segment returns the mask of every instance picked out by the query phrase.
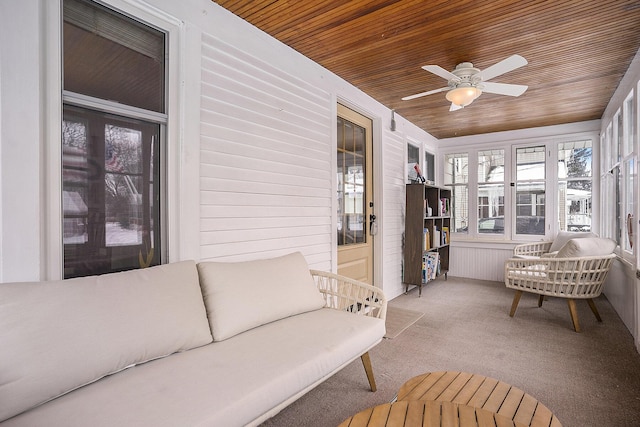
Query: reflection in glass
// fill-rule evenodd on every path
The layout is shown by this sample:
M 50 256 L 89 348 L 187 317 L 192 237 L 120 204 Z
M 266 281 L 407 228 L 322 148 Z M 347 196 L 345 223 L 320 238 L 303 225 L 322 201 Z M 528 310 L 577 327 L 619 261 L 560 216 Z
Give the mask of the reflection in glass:
M 337 196 L 338 202 L 338 245 L 360 244 L 366 242 L 365 221 L 364 215 L 365 211 L 365 129 L 338 116 L 337 171 L 338 192 Z
M 592 144 L 591 140 L 559 143 L 558 152 L 558 178 L 559 182 L 558 201 L 558 218 L 560 231 L 591 231 L 592 207 Z
M 153 164 L 157 159 L 160 125 L 140 120 L 120 117 L 84 108 L 65 105 L 63 124 L 63 233 L 65 278 L 74 277 L 142 267 L 140 253 L 145 264 L 158 265 L 160 257 L 159 236 L 160 216 L 158 166 Z
M 539 235 L 544 235 L 546 230 L 545 223 L 545 180 L 546 176 L 545 159 L 545 146 L 516 148 L 516 174 L 517 178 L 516 189 L 516 234 Z

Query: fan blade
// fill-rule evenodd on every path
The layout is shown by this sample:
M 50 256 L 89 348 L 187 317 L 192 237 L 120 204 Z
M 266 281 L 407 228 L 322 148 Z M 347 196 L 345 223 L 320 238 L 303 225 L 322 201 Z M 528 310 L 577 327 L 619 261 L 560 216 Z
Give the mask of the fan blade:
M 424 96 L 449 90 L 451 88 L 449 87 L 446 87 L 438 89 L 429 91 L 416 94 L 409 96 L 403 97 L 402 100 L 409 100 L 417 98 Z
M 460 81 L 459 77 L 452 73 L 437 65 L 426 65 L 422 67 L 423 69 L 432 73 L 447 80 L 451 80 Z
M 528 64 L 526 59 L 519 55 L 513 55 L 481 71 L 478 75 L 484 82 L 498 76 L 516 69 Z
M 490 93 L 517 97 L 524 93 L 528 88 L 528 86 L 524 85 L 509 84 L 488 82 L 484 82 L 481 84 L 485 87 L 481 90 L 486 93 Z
M 455 111 L 464 108 L 453 103 L 452 102 L 449 110 L 451 113 L 451 111 Z

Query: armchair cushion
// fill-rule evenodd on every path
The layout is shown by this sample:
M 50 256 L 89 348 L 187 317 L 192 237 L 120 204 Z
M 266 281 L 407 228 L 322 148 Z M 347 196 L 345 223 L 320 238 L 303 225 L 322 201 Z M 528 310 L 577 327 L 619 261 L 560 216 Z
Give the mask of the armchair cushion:
M 548 252 L 552 252 L 559 251 L 570 239 L 586 238 L 590 238 L 597 237 L 596 233 L 588 232 L 580 232 L 560 231 L 555 238 Z
M 584 238 L 570 239 L 558 252 L 555 258 L 568 258 L 594 256 L 602 256 L 611 254 L 615 250 L 616 244 L 613 240 L 607 238 L 591 237 Z

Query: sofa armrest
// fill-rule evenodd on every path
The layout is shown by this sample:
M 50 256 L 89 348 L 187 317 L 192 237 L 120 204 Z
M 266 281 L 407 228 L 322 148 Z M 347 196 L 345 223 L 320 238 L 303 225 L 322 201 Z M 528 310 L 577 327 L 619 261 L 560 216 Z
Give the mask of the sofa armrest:
M 340 275 L 328 272 L 316 270 L 310 270 L 312 276 L 321 293 L 325 299 L 327 306 L 334 309 L 345 310 L 357 314 L 384 319 L 386 318 L 387 302 L 386 298 L 381 289 L 365 283 Z
M 543 254 L 548 252 L 553 242 L 551 241 L 545 241 L 541 242 L 536 242 L 530 243 L 520 244 L 514 247 L 514 255 L 517 256 L 521 255 L 530 256 L 540 256 Z

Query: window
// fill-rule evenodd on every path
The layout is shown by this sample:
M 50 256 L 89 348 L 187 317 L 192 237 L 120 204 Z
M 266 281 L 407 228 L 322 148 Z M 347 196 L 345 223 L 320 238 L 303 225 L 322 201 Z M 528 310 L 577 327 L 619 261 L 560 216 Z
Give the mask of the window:
M 623 224 L 624 230 L 621 244 L 626 252 L 631 253 L 633 249 L 634 235 L 635 189 L 636 173 L 635 142 L 635 113 L 633 92 L 625 100 L 623 107 L 623 134 L 622 138 L 623 142 L 623 157 L 622 184 L 624 189 L 623 194 Z
M 409 143 L 407 145 L 407 166 L 408 182 L 418 182 L 418 177 L 417 172 L 415 167 L 417 164 L 420 169 L 420 151 L 419 147 Z
M 545 145 L 532 147 L 516 148 L 516 201 L 515 224 L 516 234 L 533 235 L 545 235 L 545 204 L 546 196 L 545 192 L 546 166 Z
M 591 231 L 592 211 L 592 143 L 589 139 L 584 141 L 560 143 L 558 147 L 558 176 L 559 188 L 557 201 L 559 229 L 565 231 Z
M 425 157 L 424 168 L 423 173 L 427 181 L 435 185 L 435 155 L 429 152 L 425 152 Z
M 603 177 L 601 185 L 600 194 L 602 210 L 602 217 L 601 236 L 613 239 L 615 234 L 614 229 L 615 224 L 613 195 L 615 194 L 614 175 L 615 169 L 613 159 L 610 152 L 611 146 L 611 140 L 613 136 L 612 125 L 610 122 L 605 131 L 601 137 L 601 153 L 603 161 L 602 177 Z
M 450 154 L 445 156 L 444 173 L 444 184 L 451 187 L 452 194 L 451 201 L 452 232 L 463 232 L 468 230 L 469 222 L 469 207 L 468 198 L 469 168 L 468 153 L 462 153 L 460 154 Z
M 64 274 L 65 278 L 112 272 L 160 264 L 163 239 L 161 223 L 163 212 L 162 149 L 167 119 L 165 112 L 165 33 L 92 2 L 81 0 L 64 0 L 63 50 L 64 78 L 62 139 L 63 145 L 62 159 Z
M 504 161 L 505 159 L 504 150 L 489 150 L 478 152 L 478 233 L 495 233 L 504 234 Z

